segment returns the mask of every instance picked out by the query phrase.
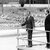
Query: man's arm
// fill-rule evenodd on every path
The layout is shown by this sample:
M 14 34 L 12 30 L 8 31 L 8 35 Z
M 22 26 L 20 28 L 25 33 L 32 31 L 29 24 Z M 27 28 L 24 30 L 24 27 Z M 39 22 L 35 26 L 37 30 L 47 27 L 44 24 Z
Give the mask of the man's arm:
M 22 24 L 20 25 L 22 26 L 26 25 L 26 21 Z
M 27 18 L 29 17 L 26 17 L 26 21 L 21 25 L 23 26 L 27 24 Z

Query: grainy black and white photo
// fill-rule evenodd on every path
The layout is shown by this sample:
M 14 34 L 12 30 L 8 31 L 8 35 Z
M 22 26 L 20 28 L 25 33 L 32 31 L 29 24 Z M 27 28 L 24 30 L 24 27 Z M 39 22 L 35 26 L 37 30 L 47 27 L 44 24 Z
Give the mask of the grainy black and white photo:
M 0 0 L 0 50 L 50 50 L 50 0 Z

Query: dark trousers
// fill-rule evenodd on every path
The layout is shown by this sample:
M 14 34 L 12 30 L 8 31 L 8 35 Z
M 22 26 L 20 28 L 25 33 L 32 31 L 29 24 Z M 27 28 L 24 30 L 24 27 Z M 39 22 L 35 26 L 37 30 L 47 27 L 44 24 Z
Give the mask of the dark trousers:
M 34 30 L 28 30 L 28 39 L 31 39 L 29 40 L 28 40 L 28 46 L 32 47 L 32 41 L 29 41 L 33 39 L 32 38 L 32 31 Z
M 48 32 L 46 32 L 47 40 L 47 47 L 50 47 L 50 44 L 48 44 L 50 41 L 50 33 Z

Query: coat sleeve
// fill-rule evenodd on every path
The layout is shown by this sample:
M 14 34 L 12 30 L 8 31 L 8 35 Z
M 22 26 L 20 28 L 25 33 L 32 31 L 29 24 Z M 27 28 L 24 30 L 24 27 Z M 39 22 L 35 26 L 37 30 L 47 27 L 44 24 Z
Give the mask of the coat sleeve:
M 21 23 L 21 26 L 25 26 L 27 23 L 27 17 L 26 20 L 22 25 Z
M 26 25 L 26 21 L 22 24 L 20 25 L 22 26 Z

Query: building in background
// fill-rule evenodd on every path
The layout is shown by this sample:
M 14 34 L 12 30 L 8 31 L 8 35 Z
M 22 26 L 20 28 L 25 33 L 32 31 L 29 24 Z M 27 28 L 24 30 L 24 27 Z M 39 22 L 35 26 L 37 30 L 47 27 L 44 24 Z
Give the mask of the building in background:
M 48 0 L 0 0 L 0 3 L 4 3 L 15 2 L 19 2 L 19 3 L 23 1 L 25 4 L 47 4 L 48 2 Z M 50 3 L 50 0 L 49 1 Z
M 19 2 L 19 0 L 0 0 L 0 3 L 6 4 L 14 2 Z
M 30 4 L 28 3 L 35 4 L 47 4 L 48 2 L 48 0 L 26 0 L 26 3 Z

